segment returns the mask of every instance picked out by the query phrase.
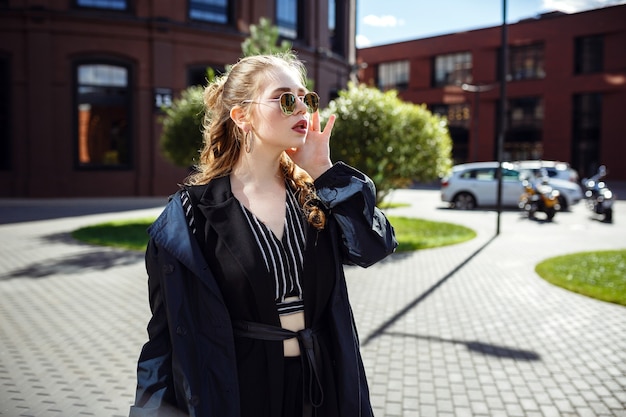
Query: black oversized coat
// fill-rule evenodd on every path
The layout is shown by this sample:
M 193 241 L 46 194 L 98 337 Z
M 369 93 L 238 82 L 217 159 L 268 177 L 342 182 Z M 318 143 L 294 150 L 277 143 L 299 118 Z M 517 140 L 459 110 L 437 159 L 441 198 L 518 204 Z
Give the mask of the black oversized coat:
M 266 281 L 253 276 L 226 292 L 242 291 L 238 294 L 224 293 L 203 253 L 208 250 L 219 257 L 222 265 L 254 271 L 255 266 L 264 264 L 252 245 L 241 243 L 250 232 L 238 202 L 232 194 L 228 177 L 212 180 L 208 185 L 189 188 L 197 201 L 195 208 L 197 226 L 205 239 L 198 239 L 189 231 L 179 194 L 175 196 L 149 230 L 150 238 L 146 256 L 152 317 L 148 325 L 149 341 L 144 345 L 138 363 L 138 383 L 135 403 L 130 412 L 130 417 L 186 415 L 200 417 L 240 417 L 246 407 L 257 410 L 259 415 L 280 416 L 283 381 L 282 342 L 234 339 L 232 325 L 233 318 L 280 325 L 273 296 Z M 328 403 L 337 403 L 341 416 L 368 417 L 372 415 L 367 383 L 359 350 L 358 338 L 349 303 L 342 263 L 349 263 L 367 267 L 391 253 L 397 245 L 392 228 L 385 217 L 375 206 L 375 191 L 371 180 L 358 171 L 342 163 L 337 163 L 314 183 L 327 213 L 327 225 L 321 233 L 308 227 L 304 271 L 305 321 L 308 327 L 324 328 L 323 375 Z M 258 405 L 240 401 L 241 384 L 260 384 L 267 395 Z M 243 297 L 250 301 L 244 306 L 227 308 L 229 298 Z M 235 353 L 247 349 L 247 363 L 243 367 Z

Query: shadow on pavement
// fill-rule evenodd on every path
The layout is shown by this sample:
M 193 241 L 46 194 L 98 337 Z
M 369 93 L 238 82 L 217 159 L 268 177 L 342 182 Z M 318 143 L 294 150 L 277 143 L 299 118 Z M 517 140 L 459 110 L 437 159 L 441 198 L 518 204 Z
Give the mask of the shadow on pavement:
M 393 316 L 385 322 L 364 339 L 361 345 L 365 346 L 374 339 L 385 333 L 385 330 L 392 326 L 396 322 L 429 296 L 433 294 L 436 290 L 459 271 L 491 243 L 498 235 L 494 235 L 483 245 L 479 248 L 466 259 L 458 265 L 422 294 L 406 306 L 400 310 Z
M 97 270 L 102 271 L 117 267 L 135 264 L 144 260 L 144 253 L 137 251 L 118 250 L 108 249 L 98 249 L 91 252 L 83 253 L 63 258 L 45 260 L 14 271 L 1 277 L 0 280 L 6 280 L 18 278 L 45 278 L 49 276 L 60 274 L 84 274 L 86 270 Z
M 467 341 L 452 339 L 447 339 L 431 336 L 423 336 L 405 333 L 389 332 L 384 335 L 391 336 L 410 337 L 423 340 L 455 344 L 464 345 L 466 346 L 468 350 L 490 356 L 520 360 L 533 361 L 540 360 L 540 356 L 535 352 L 491 344 L 475 341 Z

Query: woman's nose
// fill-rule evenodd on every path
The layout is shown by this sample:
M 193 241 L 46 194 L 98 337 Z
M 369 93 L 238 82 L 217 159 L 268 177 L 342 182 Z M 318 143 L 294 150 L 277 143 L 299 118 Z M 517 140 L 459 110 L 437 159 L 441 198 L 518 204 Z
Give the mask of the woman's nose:
M 293 113 L 302 113 L 306 114 L 308 110 L 308 108 L 305 103 L 304 101 L 304 97 L 297 97 L 296 104 L 296 111 Z

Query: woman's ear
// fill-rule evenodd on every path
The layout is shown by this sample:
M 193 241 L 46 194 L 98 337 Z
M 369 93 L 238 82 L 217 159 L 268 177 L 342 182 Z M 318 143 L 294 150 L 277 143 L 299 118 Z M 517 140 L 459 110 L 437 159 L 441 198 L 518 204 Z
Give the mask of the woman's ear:
M 240 129 L 245 130 L 244 128 L 248 123 L 247 114 L 244 108 L 240 106 L 234 106 L 230 111 L 230 117 L 234 122 Z

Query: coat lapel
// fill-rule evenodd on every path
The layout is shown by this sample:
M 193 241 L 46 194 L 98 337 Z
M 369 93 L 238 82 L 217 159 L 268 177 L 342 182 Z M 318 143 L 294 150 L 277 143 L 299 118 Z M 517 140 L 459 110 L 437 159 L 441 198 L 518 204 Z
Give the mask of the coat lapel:
M 255 242 L 252 232 L 238 200 L 232 194 L 229 177 L 221 177 L 211 181 L 205 192 L 198 203 L 198 208 L 205 217 L 209 225 L 214 229 L 218 236 L 246 276 L 254 295 L 262 322 L 278 325 L 279 323 L 270 279 L 261 253 Z

